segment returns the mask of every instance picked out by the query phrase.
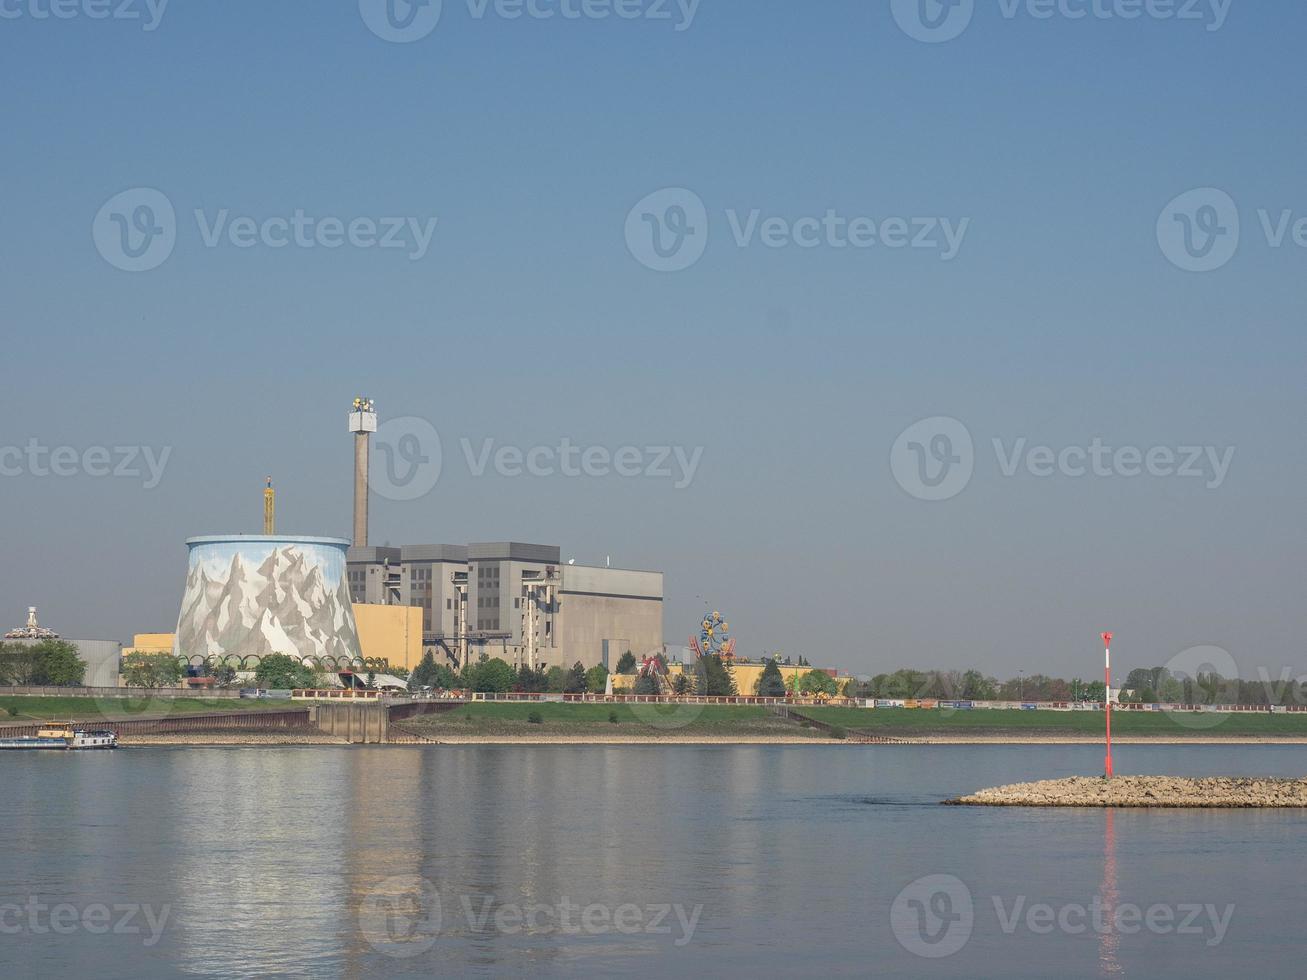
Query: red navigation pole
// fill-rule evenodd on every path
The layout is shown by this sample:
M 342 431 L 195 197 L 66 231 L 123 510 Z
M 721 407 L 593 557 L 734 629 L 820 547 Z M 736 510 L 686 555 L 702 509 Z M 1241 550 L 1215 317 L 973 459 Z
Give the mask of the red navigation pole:
M 1105 653 L 1105 700 L 1106 722 L 1106 744 L 1105 777 L 1109 779 L 1113 778 L 1113 770 L 1111 748 L 1111 692 L 1110 669 L 1110 645 L 1113 634 L 1105 631 L 1101 636 L 1104 643 Z

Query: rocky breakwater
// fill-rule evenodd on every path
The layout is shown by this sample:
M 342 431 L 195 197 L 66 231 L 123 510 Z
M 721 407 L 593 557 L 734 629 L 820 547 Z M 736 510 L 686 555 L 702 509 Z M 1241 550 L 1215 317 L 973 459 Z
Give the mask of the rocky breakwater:
M 1290 808 L 1307 807 L 1307 779 L 1210 777 L 1196 779 L 1159 776 L 1123 776 L 1109 780 L 1099 777 L 1079 777 L 1001 786 L 945 802 L 951 805 L 1045 807 L 1200 808 Z

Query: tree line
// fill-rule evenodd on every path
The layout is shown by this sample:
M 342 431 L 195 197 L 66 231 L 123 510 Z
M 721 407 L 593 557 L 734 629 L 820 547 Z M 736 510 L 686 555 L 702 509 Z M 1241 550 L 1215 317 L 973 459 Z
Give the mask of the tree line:
M 0 642 L 0 686 L 76 686 L 83 684 L 87 663 L 79 657 L 76 645 L 65 640 L 49 639 L 32 643 Z
M 1164 666 L 1131 670 L 1122 686 L 1122 701 L 1142 703 L 1171 703 L 1217 705 L 1293 706 L 1307 704 L 1307 686 L 1302 680 L 1287 678 L 1271 679 L 1268 675 L 1256 681 L 1224 677 L 1218 673 L 1197 673 L 1195 677 L 1175 677 Z

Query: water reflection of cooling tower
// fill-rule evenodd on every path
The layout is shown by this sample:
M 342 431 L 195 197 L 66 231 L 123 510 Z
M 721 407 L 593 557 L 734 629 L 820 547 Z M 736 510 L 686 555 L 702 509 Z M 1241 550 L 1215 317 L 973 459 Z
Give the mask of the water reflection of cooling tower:
M 215 536 L 188 538 L 189 570 L 177 629 L 176 654 L 194 663 L 210 657 L 243 657 L 285 654 L 320 663 L 328 657 L 341 665 L 362 656 L 345 573 L 348 541 L 336 538 L 268 536 Z

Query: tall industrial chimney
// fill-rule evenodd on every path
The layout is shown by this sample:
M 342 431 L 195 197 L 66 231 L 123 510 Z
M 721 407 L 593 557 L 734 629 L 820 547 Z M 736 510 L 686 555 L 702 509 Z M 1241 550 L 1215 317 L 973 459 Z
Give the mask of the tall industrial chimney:
M 349 431 L 355 435 L 353 535 L 354 547 L 368 547 L 369 446 L 370 434 L 377 431 L 377 418 L 372 400 L 362 397 L 354 398 L 349 420 Z

